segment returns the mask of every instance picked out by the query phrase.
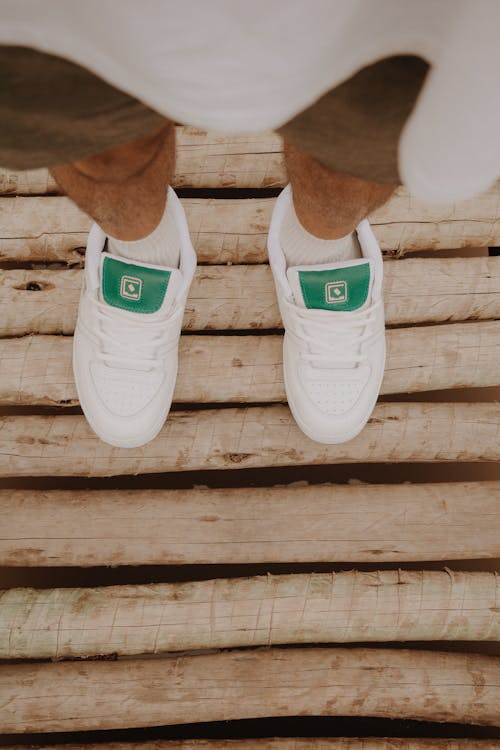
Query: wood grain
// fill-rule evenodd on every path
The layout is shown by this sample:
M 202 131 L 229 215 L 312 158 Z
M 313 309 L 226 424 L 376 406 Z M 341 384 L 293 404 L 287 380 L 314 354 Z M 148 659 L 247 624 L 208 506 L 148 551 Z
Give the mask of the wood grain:
M 386 323 L 391 324 L 425 323 L 500 318 L 500 264 L 497 258 L 405 259 L 404 263 L 389 259 L 384 265 L 385 303 Z M 187 331 L 210 330 L 254 330 L 280 328 L 281 322 L 271 270 L 267 265 L 198 266 L 185 311 L 183 327 Z M 83 275 L 82 269 L 13 269 L 0 271 L 0 336 L 18 336 L 35 333 L 50 334 L 71 334 L 74 329 Z
M 379 570 L 371 572 L 312 573 L 295 575 L 273 575 L 160 584 L 48 589 L 15 588 L 0 592 L 0 659 L 74 658 L 116 654 L 126 656 L 198 649 L 231 648 L 288 644 L 403 641 L 500 641 L 500 577 L 491 572 Z
M 267 648 L 140 660 L 22 664 L 0 666 L 0 731 L 5 733 L 95 730 L 250 718 L 306 715 L 366 716 L 494 725 L 500 720 L 500 658 L 469 654 L 372 648 Z
M 302 466 L 322 464 L 388 462 L 498 461 L 500 454 L 500 403 L 382 403 L 377 405 L 366 427 L 357 437 L 347 443 L 336 445 L 320 444 L 306 438 L 296 425 L 287 406 L 246 407 L 172 412 L 158 437 L 141 448 L 115 448 L 100 441 L 81 415 L 5 416 L 0 418 L 0 476 L 106 476 L 220 469 L 256 468 L 270 466 Z
M 500 321 L 484 322 L 387 330 L 387 359 L 381 394 L 410 393 L 469 387 L 483 387 L 500 385 Z M 178 403 L 265 403 L 286 401 L 282 362 L 282 337 L 278 335 L 252 336 L 192 336 L 181 337 L 179 349 L 179 370 L 173 400 Z M 72 368 L 72 338 L 65 336 L 26 336 L 22 338 L 0 339 L 0 405 L 46 405 L 71 406 L 78 403 Z
M 174 490 L 0 490 L 0 566 L 67 566 L 221 564 L 323 562 L 381 562 L 435 560 L 484 559 L 500 557 L 500 482 L 451 482 L 383 485 L 326 485 Z
M 286 172 L 284 164 L 282 139 L 276 133 L 266 132 L 248 135 L 224 135 L 214 132 L 207 132 L 191 126 L 176 126 L 176 162 L 172 185 L 177 188 L 261 188 L 278 187 L 286 184 Z M 40 195 L 59 192 L 58 186 L 47 169 L 16 171 L 0 168 L 0 194 L 13 195 Z
M 500 220 L 497 215 L 500 187 L 495 187 L 485 198 L 481 197 L 457 205 L 425 208 L 414 202 L 402 188 L 385 206 L 370 217 L 374 231 L 383 251 L 392 256 L 400 256 L 413 251 L 500 245 Z M 9 262 L 48 261 L 79 262 L 82 256 L 76 249 L 85 247 L 90 219 L 66 197 L 60 196 L 16 197 L 0 198 L 0 260 Z M 191 237 L 200 262 L 213 264 L 234 263 L 261 263 L 267 260 L 267 233 L 275 198 L 232 199 L 190 198 L 182 201 L 186 211 Z

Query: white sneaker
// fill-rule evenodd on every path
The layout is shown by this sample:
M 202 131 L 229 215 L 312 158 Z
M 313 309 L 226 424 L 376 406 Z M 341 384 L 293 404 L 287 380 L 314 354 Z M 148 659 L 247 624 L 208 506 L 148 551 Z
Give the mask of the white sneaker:
M 289 405 L 297 424 L 307 436 L 318 442 L 332 444 L 348 441 L 360 432 L 370 417 L 379 393 L 385 367 L 385 334 L 382 292 L 383 264 L 380 248 L 367 220 L 363 220 L 356 229 L 362 254 L 361 258 L 334 263 L 288 267 L 280 242 L 281 226 L 292 200 L 290 184 L 282 192 L 276 202 L 272 217 L 268 240 L 269 256 L 285 331 L 283 354 L 285 386 Z
M 184 211 L 174 191 L 169 187 L 168 198 L 175 216 L 181 245 L 179 269 L 133 261 L 102 251 L 107 237 L 95 223 L 91 229 L 87 244 L 85 277 L 81 295 L 73 349 L 73 369 L 81 406 L 91 427 L 102 440 L 114 446 L 135 447 L 145 444 L 158 434 L 170 409 L 177 373 L 178 345 L 186 299 L 196 266 L 196 256 L 190 238 Z

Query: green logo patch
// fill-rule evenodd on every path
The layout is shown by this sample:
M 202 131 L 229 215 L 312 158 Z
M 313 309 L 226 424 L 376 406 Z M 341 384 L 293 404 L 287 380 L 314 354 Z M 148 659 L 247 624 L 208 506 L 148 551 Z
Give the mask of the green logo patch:
M 155 312 L 160 309 L 165 297 L 171 275 L 170 271 L 151 268 L 124 262 L 105 255 L 103 262 L 102 279 L 102 290 L 103 298 L 107 304 L 121 309 L 146 314 Z
M 343 311 L 354 311 L 366 303 L 370 282 L 370 264 L 367 262 L 341 268 L 320 270 L 298 270 L 299 281 L 305 306 L 311 309 L 321 309 Z

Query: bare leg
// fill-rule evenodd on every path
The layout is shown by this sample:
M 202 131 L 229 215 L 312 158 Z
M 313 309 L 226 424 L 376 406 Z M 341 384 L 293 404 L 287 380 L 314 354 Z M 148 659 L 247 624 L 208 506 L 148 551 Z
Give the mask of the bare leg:
M 165 210 L 167 185 L 171 182 L 175 161 L 175 131 L 172 123 L 167 120 L 165 126 L 129 143 L 120 145 L 84 160 L 51 168 L 51 173 L 66 194 L 98 223 L 105 232 L 120 240 L 132 241 L 144 238 L 152 232 L 158 224 Z
M 335 239 L 343 237 L 353 231 L 359 222 L 377 207 L 385 203 L 397 186 L 372 183 L 343 174 L 333 172 L 316 160 L 288 142 L 285 142 L 285 159 L 290 181 L 292 185 L 294 206 L 298 219 L 307 231 L 319 238 L 326 239 Z

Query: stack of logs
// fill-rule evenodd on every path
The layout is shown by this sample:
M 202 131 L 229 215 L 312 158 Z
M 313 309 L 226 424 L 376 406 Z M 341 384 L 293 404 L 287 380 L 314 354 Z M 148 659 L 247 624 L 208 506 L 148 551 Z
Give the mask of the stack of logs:
M 179 127 L 176 188 L 212 190 L 213 197 L 183 198 L 200 265 L 187 304 L 174 409 L 158 438 L 140 449 L 116 449 L 99 442 L 80 413 L 71 368 L 71 349 L 89 219 L 61 194 L 45 170 L 21 173 L 0 172 L 0 405 L 0 566 L 5 581 L 17 566 L 17 583 L 30 583 L 33 569 L 45 568 L 43 589 L 14 586 L 0 591 L 0 734 L 13 735 L 72 732 L 290 716 L 373 717 L 468 724 L 475 739 L 288 738 L 159 741 L 140 744 L 150 750 L 374 750 L 499 750 L 500 739 L 478 739 L 472 725 L 500 726 L 500 658 L 478 642 L 500 642 L 500 577 L 494 572 L 500 557 L 500 476 L 493 465 L 500 457 L 500 407 L 493 387 L 500 386 L 500 258 L 459 249 L 500 244 L 500 185 L 471 201 L 443 208 L 418 203 L 403 188 L 370 218 L 384 253 L 388 356 L 381 401 L 361 436 L 338 447 L 315 444 L 298 431 L 286 405 L 281 363 L 281 323 L 266 255 L 266 234 L 274 198 L 268 194 L 286 183 L 279 137 L 231 138 Z M 201 566 L 199 579 L 138 585 L 58 587 L 57 567 L 152 566 L 161 580 L 175 579 L 178 566 Z M 383 483 L 335 482 L 339 466 L 357 477 L 363 464 L 399 464 L 378 468 Z M 220 188 L 242 188 L 254 198 L 225 197 Z M 316 481 L 313 466 L 329 467 L 332 481 Z M 180 473 L 205 487 L 178 486 Z M 292 467 L 302 467 L 300 484 L 290 482 Z M 131 489 L 123 489 L 132 475 L 147 475 Z M 226 571 L 225 577 L 210 577 L 208 564 Z M 79 745 L 80 750 L 108 748 L 101 743 Z M 280 475 L 279 487 L 267 479 Z

